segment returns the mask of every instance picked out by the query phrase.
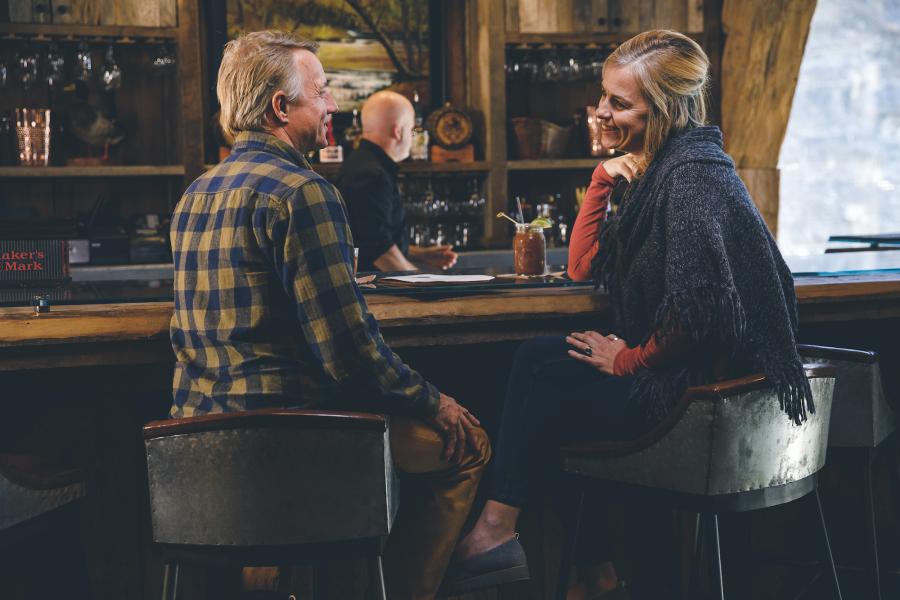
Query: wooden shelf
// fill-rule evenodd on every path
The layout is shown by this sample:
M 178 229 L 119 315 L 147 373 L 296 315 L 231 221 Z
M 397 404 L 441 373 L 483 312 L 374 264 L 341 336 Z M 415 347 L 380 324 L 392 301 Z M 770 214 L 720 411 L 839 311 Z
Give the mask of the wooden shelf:
M 536 170 L 590 170 L 595 168 L 602 158 L 556 159 L 511 160 L 507 162 L 507 168 L 511 171 Z
M 113 177 L 165 177 L 184 176 L 185 170 L 184 165 L 166 165 L 162 166 L 150 165 L 140 165 L 136 166 L 83 166 L 19 167 L 0 167 L 0 178 L 90 178 Z
M 507 32 L 506 37 L 506 45 L 541 45 L 545 44 L 558 45 L 586 45 L 593 44 L 598 45 L 619 44 L 635 36 L 638 32 L 629 33 L 619 32 L 573 33 L 523 33 Z M 701 33 L 684 33 L 698 42 L 703 38 Z
M 61 25 L 26 23 L 0 23 L 0 36 L 7 39 L 14 39 L 20 37 L 25 37 L 34 39 L 49 38 L 69 38 L 75 40 L 85 37 L 89 39 L 104 38 L 125 38 L 148 39 L 154 38 L 173 39 L 177 38 L 178 28 L 174 27 L 148 27 L 104 25 Z
M 407 162 L 400 163 L 400 173 L 412 174 L 425 173 L 465 173 L 486 172 L 490 170 L 490 164 L 485 161 L 478 161 L 474 162 L 462 163 L 457 162 L 445 163 Z M 321 175 L 327 177 L 337 175 L 341 167 L 342 163 L 317 163 L 311 165 L 312 169 Z M 207 169 L 211 168 L 216 165 L 205 165 Z

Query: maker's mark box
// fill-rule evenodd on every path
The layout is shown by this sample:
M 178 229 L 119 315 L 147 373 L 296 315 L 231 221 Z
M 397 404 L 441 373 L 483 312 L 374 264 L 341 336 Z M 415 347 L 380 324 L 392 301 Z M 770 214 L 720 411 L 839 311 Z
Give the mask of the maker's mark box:
M 10 285 L 23 286 L 65 281 L 69 278 L 68 251 L 67 242 L 63 240 L 0 240 L 0 285 Z

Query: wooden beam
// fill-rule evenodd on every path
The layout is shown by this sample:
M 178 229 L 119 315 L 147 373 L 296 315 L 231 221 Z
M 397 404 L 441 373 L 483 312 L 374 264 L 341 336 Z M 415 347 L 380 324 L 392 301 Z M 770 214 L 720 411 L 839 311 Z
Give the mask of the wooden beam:
M 787 126 L 800 66 L 816 2 L 812 0 L 761 0 L 750 2 L 743 0 L 724 0 L 722 22 L 725 38 L 722 69 L 722 120 L 727 150 L 734 158 L 739 168 L 775 168 Z
M 506 227 L 494 227 L 495 220 L 493 216 L 499 210 L 505 210 L 508 184 L 506 162 L 507 157 L 506 106 L 506 95 L 504 69 L 505 55 L 505 25 L 503 0 L 470 0 L 467 6 L 470 55 L 468 62 L 470 103 L 476 123 L 476 129 L 483 137 L 479 140 L 484 154 L 483 159 L 492 165 L 486 183 L 488 202 L 484 223 L 484 236 L 486 241 L 496 241 L 506 234 Z
M 180 129 L 181 133 L 182 159 L 185 169 L 185 188 L 204 172 L 204 147 L 203 60 L 202 56 L 203 40 L 203 26 L 199 0 L 178 0 L 178 70 L 181 98 Z

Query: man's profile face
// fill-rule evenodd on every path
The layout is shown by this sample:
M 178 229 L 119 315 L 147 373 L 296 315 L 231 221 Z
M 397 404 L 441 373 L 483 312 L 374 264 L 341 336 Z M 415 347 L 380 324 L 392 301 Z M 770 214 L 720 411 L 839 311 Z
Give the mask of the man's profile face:
M 415 115 L 411 104 L 400 118 L 397 124 L 402 136 L 398 142 L 398 150 L 397 154 L 401 157 L 398 162 L 404 160 L 409 157 L 412 140 L 412 132 L 415 120 Z
M 337 112 L 338 108 L 327 87 L 328 82 L 320 61 L 312 52 L 297 49 L 294 54 L 296 66 L 302 82 L 300 96 L 293 102 L 288 104 L 286 112 L 288 121 L 283 127 L 297 149 L 304 152 L 325 147 L 327 143 L 327 127 L 333 113 Z

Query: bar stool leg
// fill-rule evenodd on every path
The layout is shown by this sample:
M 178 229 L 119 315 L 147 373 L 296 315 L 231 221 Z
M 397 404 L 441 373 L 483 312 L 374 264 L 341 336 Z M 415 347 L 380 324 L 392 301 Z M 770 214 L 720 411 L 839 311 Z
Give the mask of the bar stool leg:
M 387 596 L 383 571 L 382 556 L 379 554 L 370 559 L 369 572 L 370 570 L 370 585 L 374 588 L 376 600 L 387 600 Z
M 867 531 L 871 549 L 871 570 L 873 597 L 877 600 L 881 600 L 882 596 L 881 589 L 879 556 L 876 519 L 873 494 L 873 465 L 875 457 L 875 450 L 870 448 L 867 452 L 865 471 L 865 493 L 868 516 L 867 523 Z
M 178 588 L 179 568 L 179 564 L 176 560 L 171 562 L 166 562 L 164 566 L 162 600 L 176 600 Z
M 834 585 L 835 593 L 837 600 L 842 600 L 842 596 L 837 573 L 829 540 L 826 524 L 818 490 L 817 484 L 813 492 L 816 505 L 828 559 Z
M 713 575 L 716 581 L 720 600 L 725 600 L 724 591 L 722 565 L 718 521 L 718 517 L 716 513 L 712 513 L 711 518 L 711 530 L 713 537 L 713 542 L 712 555 L 714 563 L 715 571 Z
M 557 589 L 556 596 L 557 600 L 565 600 L 568 594 L 569 574 L 571 569 L 573 558 L 577 544 L 585 496 L 584 490 L 579 490 L 574 522 L 571 529 L 564 537 L 557 582 Z
M 169 562 L 166 562 L 164 566 L 163 580 L 162 593 L 162 600 L 168 600 L 169 596 L 170 576 L 171 566 Z

